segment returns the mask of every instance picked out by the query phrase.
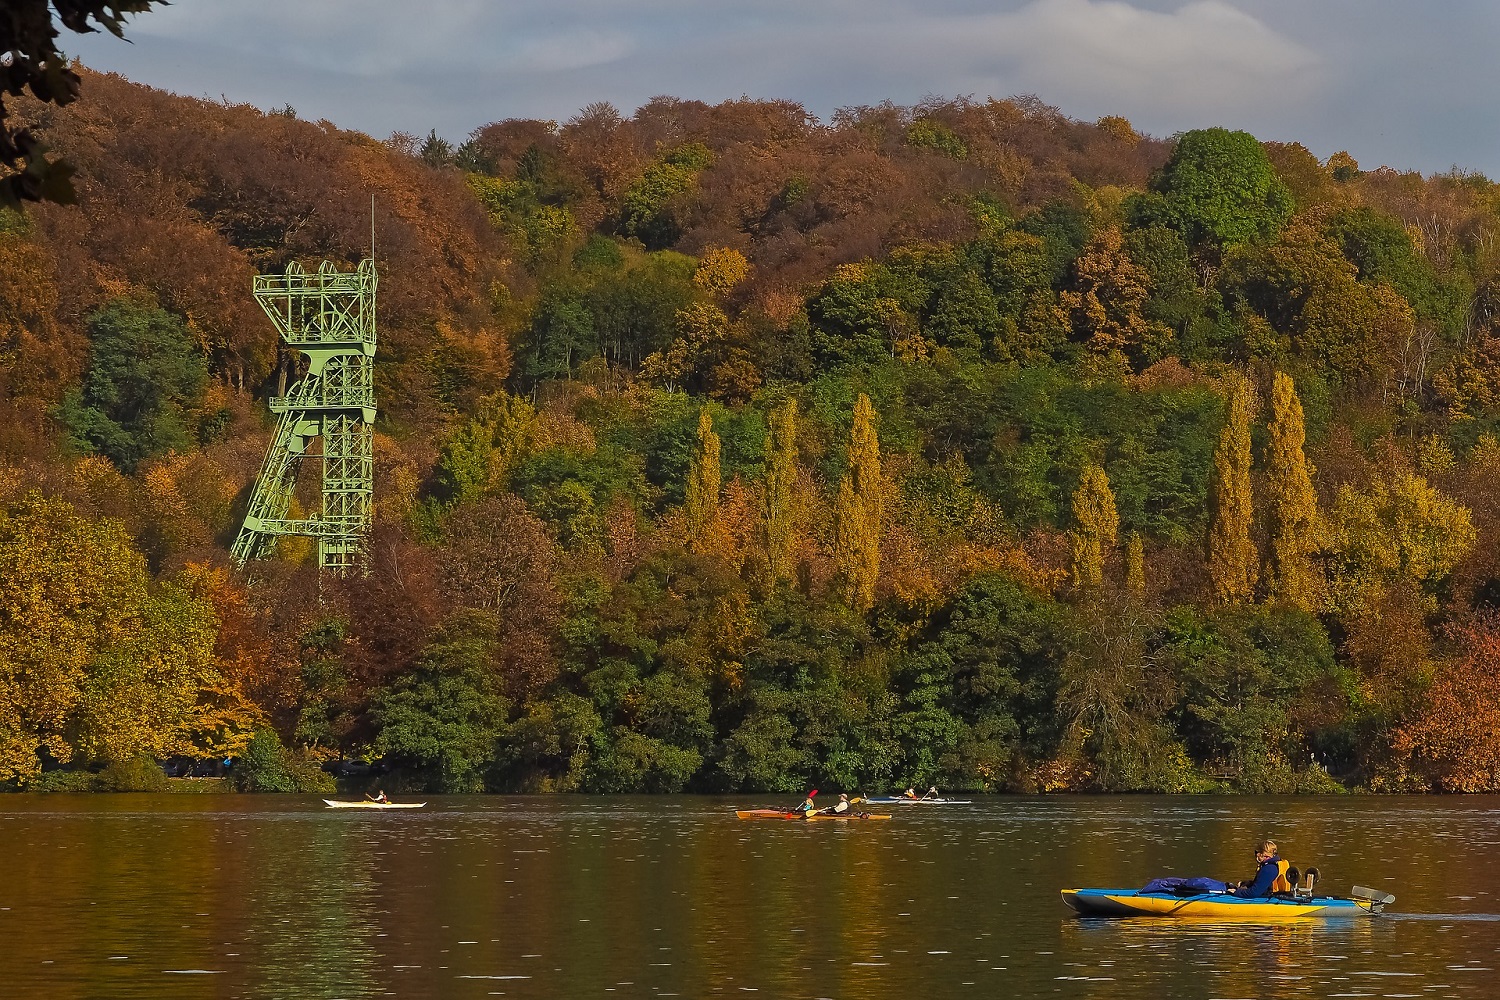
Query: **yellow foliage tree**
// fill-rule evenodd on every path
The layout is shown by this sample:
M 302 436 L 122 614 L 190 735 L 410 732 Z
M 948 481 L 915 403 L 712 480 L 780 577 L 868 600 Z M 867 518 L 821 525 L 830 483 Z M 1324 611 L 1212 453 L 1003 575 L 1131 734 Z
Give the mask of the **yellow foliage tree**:
M 1072 535 L 1072 574 L 1074 586 L 1081 590 L 1097 588 L 1102 585 L 1104 552 L 1117 543 L 1119 520 L 1114 497 L 1106 474 L 1100 466 L 1091 464 L 1084 467 L 1079 486 L 1072 496 L 1072 513 L 1075 525 Z
M 1229 381 L 1227 418 L 1213 459 L 1214 471 L 1210 486 L 1209 503 L 1210 519 L 1207 558 L 1209 576 L 1216 599 L 1229 605 L 1251 601 L 1257 574 L 1257 554 L 1250 535 L 1253 513 L 1251 478 L 1251 387 L 1245 378 L 1237 376 Z
M 39 773 L 43 752 L 59 761 L 124 759 L 140 754 L 162 756 L 187 749 L 187 730 L 200 690 L 216 681 L 213 654 L 215 624 L 211 607 L 171 584 L 152 587 L 144 560 L 118 521 L 85 519 L 68 503 L 32 495 L 0 513 L 0 780 L 28 781 Z
M 1363 587 L 1408 580 L 1431 592 L 1471 550 L 1477 537 L 1469 510 L 1432 487 L 1422 476 L 1403 468 L 1376 479 L 1367 491 L 1357 491 L 1346 485 L 1340 489 L 1330 520 L 1330 546 L 1337 560 L 1341 599 L 1356 598 Z
M 1264 456 L 1268 498 L 1267 518 L 1268 548 L 1264 574 L 1268 599 L 1311 612 L 1318 600 L 1320 588 L 1310 556 L 1318 547 L 1318 517 L 1316 497 L 1311 480 L 1311 466 L 1304 454 L 1305 426 L 1303 411 L 1290 376 L 1277 371 L 1272 382 L 1272 412 Z
M 724 296 L 749 275 L 750 265 L 741 252 L 731 248 L 718 247 L 708 250 L 700 259 L 693 277 L 695 285 L 713 295 Z
M 720 438 L 713 430 L 712 417 L 705 406 L 701 411 L 697 432 L 698 448 L 691 460 L 685 492 L 684 511 L 688 536 L 687 541 L 690 550 L 701 553 L 710 549 L 717 532 L 721 483 Z
M 841 481 L 834 511 L 835 529 L 834 553 L 849 605 L 864 611 L 873 605 L 880 572 L 880 548 L 884 509 L 884 490 L 874 409 L 867 395 L 861 393 L 855 403 L 850 441 L 848 471 Z
M 795 524 L 793 499 L 797 476 L 797 402 L 790 399 L 770 415 L 765 447 L 765 476 L 763 488 L 762 531 L 768 565 L 773 580 L 789 580 L 792 575 L 792 544 Z
M 1129 535 L 1125 550 L 1125 584 L 1128 595 L 1138 601 L 1144 598 L 1146 591 L 1145 562 L 1143 541 L 1139 532 L 1133 532 Z

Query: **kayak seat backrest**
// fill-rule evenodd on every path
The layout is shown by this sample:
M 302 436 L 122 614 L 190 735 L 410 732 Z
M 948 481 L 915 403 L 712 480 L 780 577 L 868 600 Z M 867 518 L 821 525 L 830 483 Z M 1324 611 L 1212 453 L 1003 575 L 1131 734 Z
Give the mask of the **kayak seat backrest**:
M 1314 887 L 1319 878 L 1319 870 L 1315 867 L 1310 866 L 1305 872 L 1300 872 L 1296 867 L 1290 867 L 1287 872 L 1287 876 L 1292 886 L 1291 895 L 1293 899 L 1309 899 L 1313 897 Z

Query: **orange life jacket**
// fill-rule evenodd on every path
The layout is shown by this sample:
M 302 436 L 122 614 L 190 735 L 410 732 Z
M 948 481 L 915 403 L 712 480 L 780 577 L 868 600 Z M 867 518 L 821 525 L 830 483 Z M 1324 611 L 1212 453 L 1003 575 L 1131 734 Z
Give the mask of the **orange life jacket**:
M 1291 892 L 1293 887 L 1287 875 L 1290 866 L 1288 861 L 1277 858 L 1278 874 L 1271 887 L 1271 893 Z

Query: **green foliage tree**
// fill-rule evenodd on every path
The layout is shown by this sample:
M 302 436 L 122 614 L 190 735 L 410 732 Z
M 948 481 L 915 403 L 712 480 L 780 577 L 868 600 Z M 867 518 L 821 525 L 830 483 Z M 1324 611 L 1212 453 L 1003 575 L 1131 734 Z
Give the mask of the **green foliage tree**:
M 1296 765 L 1305 760 L 1316 736 L 1316 715 L 1301 710 L 1314 695 L 1321 704 L 1332 702 L 1331 714 L 1337 716 L 1349 684 L 1335 662 L 1327 635 L 1312 614 L 1285 605 L 1229 608 L 1207 613 L 1184 607 L 1168 615 L 1156 656 L 1181 682 L 1179 729 L 1192 756 L 1239 791 L 1264 794 L 1327 789 L 1327 774 Z
M 1190 246 L 1208 244 L 1219 247 L 1272 239 L 1293 213 L 1293 201 L 1290 191 L 1277 176 L 1261 144 L 1250 133 L 1212 128 L 1189 131 L 1180 136 L 1168 162 L 1151 180 L 1150 191 L 1158 197 L 1145 199 L 1139 204 L 1138 223 L 1160 222 L 1179 231 Z
M 564 294 L 546 298 L 538 307 L 530 325 L 525 372 L 533 378 L 570 378 L 581 361 L 598 354 L 599 343 L 593 314 L 581 298 Z
M 1260 336 L 1253 335 L 1261 324 L 1252 317 L 1245 352 L 1278 360 L 1291 353 L 1335 382 L 1349 386 L 1379 384 L 1396 362 L 1392 354 L 1401 350 L 1406 339 L 1401 333 L 1412 325 L 1410 306 L 1387 285 L 1369 285 L 1359 282 L 1356 269 L 1344 256 L 1337 244 L 1308 225 L 1295 221 L 1274 244 L 1240 249 L 1229 256 L 1218 282 L 1232 308 L 1244 308 L 1263 318 L 1270 329 Z
M 428 790 L 446 793 L 469 793 L 483 790 L 485 772 L 496 758 L 498 742 L 505 733 L 510 706 L 494 673 L 494 647 L 500 638 L 499 622 L 482 612 L 464 612 L 447 621 L 424 650 L 413 671 L 375 694 L 370 711 L 378 732 L 372 748 L 378 754 L 415 769 Z
M 89 317 L 91 348 L 82 388 L 66 398 L 58 414 L 69 429 L 69 441 L 81 452 L 102 454 L 126 471 L 134 471 L 143 460 L 170 451 L 185 451 L 198 439 L 192 411 L 201 404 L 208 373 L 203 357 L 181 320 L 158 307 L 127 299 L 118 299 Z
M 907 143 L 915 147 L 932 149 L 956 160 L 965 160 L 968 155 L 968 147 L 962 138 L 941 122 L 930 118 L 922 118 L 914 121 L 907 127 L 905 136 Z
M 1024 786 L 1025 765 L 1045 759 L 1056 752 L 1059 736 L 1056 705 L 1062 665 L 1068 654 L 1070 625 L 1063 607 L 1000 573 L 978 575 L 937 614 L 898 669 L 893 685 L 901 695 L 899 710 L 892 723 L 904 756 L 896 775 L 902 784 L 945 784 L 994 789 Z
M 445 441 L 439 454 L 435 475 L 438 491 L 443 498 L 458 503 L 471 501 L 506 484 L 509 474 L 530 449 L 530 436 L 536 413 L 529 401 L 502 392 L 479 401 L 474 414 Z
M 978 351 L 994 344 L 1002 329 L 1000 313 L 993 293 L 975 270 L 963 268 L 936 289 L 933 304 L 923 325 L 924 330 L 937 344 L 965 350 Z
M 662 159 L 648 167 L 642 176 L 625 191 L 620 206 L 620 231 L 629 236 L 635 236 L 652 249 L 664 248 L 675 242 L 680 233 L 680 225 L 673 210 L 674 202 L 692 189 L 697 173 L 713 163 L 712 153 L 702 143 L 690 143 L 670 151 Z
M 1210 581 L 1217 601 L 1228 604 L 1243 603 L 1253 599 L 1258 557 L 1250 533 L 1253 521 L 1253 500 L 1251 484 L 1251 387 L 1247 379 L 1237 375 L 1229 379 L 1227 385 L 1227 417 L 1214 457 L 1214 472 L 1209 496 L 1210 512 L 1207 559 Z

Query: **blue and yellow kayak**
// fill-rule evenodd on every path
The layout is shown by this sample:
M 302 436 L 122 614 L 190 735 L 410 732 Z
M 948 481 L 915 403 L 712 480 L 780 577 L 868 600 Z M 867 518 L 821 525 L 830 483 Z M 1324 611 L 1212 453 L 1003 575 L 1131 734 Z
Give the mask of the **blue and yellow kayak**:
M 1063 901 L 1080 915 L 1123 917 L 1182 917 L 1256 921 L 1366 915 L 1379 912 L 1384 905 L 1394 901 L 1394 896 L 1365 889 L 1366 896 L 1358 898 L 1315 896 L 1293 898 L 1289 896 L 1255 899 L 1237 897 L 1226 893 L 1214 893 L 1186 896 L 1155 892 L 1145 893 L 1135 889 L 1082 888 L 1061 890 Z

